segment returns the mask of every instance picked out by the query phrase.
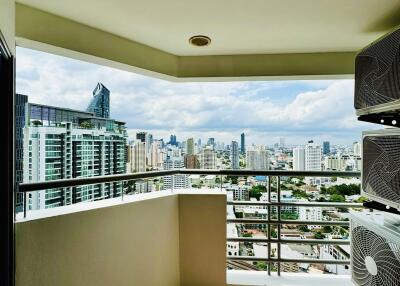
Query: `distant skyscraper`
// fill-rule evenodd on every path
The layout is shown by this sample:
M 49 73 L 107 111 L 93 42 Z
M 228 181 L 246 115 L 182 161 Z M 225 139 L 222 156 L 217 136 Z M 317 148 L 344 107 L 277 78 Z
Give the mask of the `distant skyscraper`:
M 186 154 L 189 155 L 194 155 L 195 153 L 194 139 L 192 138 L 188 138 L 186 142 Z
M 238 142 L 236 141 L 232 141 L 231 144 L 230 156 L 231 160 L 231 165 L 232 169 L 239 169 L 239 157 Z
M 169 144 L 175 146 L 179 145 L 177 143 L 176 135 L 172 134 L 171 136 L 170 134 L 170 139 Z
M 328 141 L 324 141 L 323 144 L 323 154 L 325 155 L 330 153 L 330 142 Z
M 110 92 L 102 83 L 98 83 L 96 87 L 93 92 L 93 97 L 88 107 L 87 106 L 87 111 L 92 112 L 98 117 L 105 118 L 109 118 L 110 114 L 110 106 L 109 102 Z
M 321 164 L 322 158 L 321 149 L 320 145 L 317 144 L 312 141 L 309 141 L 307 145 L 305 147 L 305 170 L 308 171 L 321 171 L 322 167 Z
M 147 140 L 147 132 L 139 132 L 137 133 L 136 134 L 136 139 L 140 141 L 140 142 L 144 142 L 144 144 Z
M 215 138 L 211 137 L 210 137 L 207 142 L 207 145 L 212 146 L 214 149 L 215 145 Z
M 298 171 L 304 171 L 305 169 L 305 149 L 302 147 L 297 147 L 293 149 L 293 170 Z
M 140 141 L 141 142 L 146 143 L 146 153 L 145 151 L 146 157 L 146 165 L 149 166 L 151 165 L 151 156 L 152 154 L 151 149 L 153 138 L 152 134 L 151 134 L 147 132 L 139 132 L 137 133 L 136 134 L 136 139 Z
M 199 168 L 199 164 L 198 157 L 199 156 L 191 154 L 193 155 L 185 155 L 184 158 L 184 164 L 185 168 L 190 169 L 197 169 Z
M 354 142 L 353 145 L 353 152 L 354 156 L 361 156 L 361 146 L 360 142 Z
M 246 168 L 252 170 L 268 170 L 269 165 L 268 160 L 268 155 L 266 150 L 264 146 L 258 146 L 256 147 L 252 146 L 248 148 L 247 147 L 246 156 Z
M 214 150 L 211 146 L 207 146 L 203 148 L 201 152 L 200 157 L 201 168 L 204 169 L 215 169 L 216 167 L 216 155 Z
M 163 161 L 162 154 L 162 150 L 161 152 L 162 146 L 162 141 L 160 140 L 154 140 L 152 144 L 151 151 L 151 167 L 154 169 L 161 169 Z
M 246 150 L 245 149 L 245 135 L 243 132 L 241 135 L 241 141 L 240 152 L 243 154 L 245 154 Z
M 279 140 L 279 148 L 283 149 L 284 147 L 285 149 L 285 138 L 284 137 L 280 137 Z
M 134 172 L 145 172 L 146 170 L 146 152 L 147 146 L 146 148 L 146 143 L 141 141 L 137 141 L 133 146 L 130 147 L 132 148 L 131 155 L 132 156 L 131 163 L 131 171 Z

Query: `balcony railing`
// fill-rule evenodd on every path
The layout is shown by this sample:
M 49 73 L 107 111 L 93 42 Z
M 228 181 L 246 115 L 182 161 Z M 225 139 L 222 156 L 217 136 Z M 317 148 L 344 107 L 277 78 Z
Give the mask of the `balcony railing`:
M 17 186 L 18 192 L 22 193 L 38 191 L 48 189 L 70 187 L 95 184 L 148 179 L 176 175 L 213 175 L 220 176 L 221 188 L 222 191 L 222 176 L 266 176 L 268 201 L 228 201 L 226 204 L 236 206 L 259 206 L 267 209 L 267 219 L 253 218 L 228 218 L 226 223 L 245 224 L 265 224 L 267 227 L 267 234 L 265 238 L 251 237 L 227 237 L 227 242 L 263 243 L 267 245 L 268 253 L 267 257 L 245 256 L 227 256 L 227 262 L 237 263 L 242 265 L 245 270 L 243 261 L 260 262 L 268 263 L 267 271 L 270 276 L 273 263 L 277 265 L 277 274 L 280 275 L 282 263 L 301 263 L 347 265 L 351 263 L 349 259 L 344 260 L 309 258 L 300 259 L 282 258 L 281 247 L 284 244 L 331 245 L 347 245 L 351 242 L 347 239 L 292 239 L 282 238 L 281 234 L 283 225 L 305 225 L 336 226 L 349 227 L 349 221 L 328 221 L 320 220 L 316 221 L 298 220 L 288 220 L 282 219 L 281 213 L 282 207 L 290 206 L 293 207 L 319 207 L 342 208 L 362 208 L 364 204 L 358 203 L 314 202 L 281 202 L 281 178 L 285 176 L 290 177 L 361 177 L 360 172 L 320 171 L 261 170 L 216 170 L 194 169 L 176 169 L 172 170 L 154 171 L 137 173 L 101 176 L 86 178 L 80 178 L 66 179 L 42 182 L 26 183 L 22 183 Z M 276 200 L 271 200 L 271 182 L 273 177 L 276 178 Z M 273 224 L 277 226 L 277 238 L 272 238 L 271 232 Z M 271 243 L 276 244 L 276 257 L 272 256 Z M 272 208 L 276 210 L 277 215 L 276 218 L 271 218 Z M 26 216 L 26 201 L 24 207 L 24 216 Z M 248 264 L 250 270 L 252 265 Z

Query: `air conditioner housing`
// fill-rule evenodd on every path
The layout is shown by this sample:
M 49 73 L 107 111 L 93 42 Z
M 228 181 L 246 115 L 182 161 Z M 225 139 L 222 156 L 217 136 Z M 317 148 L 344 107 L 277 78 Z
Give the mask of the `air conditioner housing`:
M 373 211 L 375 212 L 352 212 L 350 228 L 351 236 L 351 263 L 352 279 L 355 284 L 359 286 L 400 286 L 400 220 L 399 216 L 382 212 Z
M 370 199 L 394 208 L 400 210 L 400 128 L 388 128 L 380 130 L 363 132 L 362 145 L 362 194 Z
M 391 119 L 395 119 L 399 117 L 395 111 L 400 110 L 400 29 L 396 29 L 369 45 L 357 54 L 355 62 L 355 83 L 354 106 L 358 115 L 360 120 L 383 124 L 392 125 Z

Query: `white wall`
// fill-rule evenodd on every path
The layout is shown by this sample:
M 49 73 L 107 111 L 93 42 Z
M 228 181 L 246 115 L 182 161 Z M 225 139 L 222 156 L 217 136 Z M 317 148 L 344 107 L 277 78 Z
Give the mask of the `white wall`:
M 0 30 L 3 35 L 4 36 L 9 48 L 14 55 L 15 55 L 15 1 L 13 0 L 0 0 Z
M 120 198 L 84 204 L 73 205 L 65 208 L 75 210 L 70 214 L 60 208 L 52 210 L 37 211 L 36 219 L 16 223 L 16 286 L 71 286 L 147 285 L 151 286 L 202 285 L 226 285 L 225 259 L 226 237 L 226 196 L 222 194 L 205 194 L 201 193 L 185 195 L 158 192 L 138 195 L 142 199 L 129 202 L 120 202 Z M 52 217 L 39 217 L 47 212 L 60 212 Z M 97 206 L 97 208 L 83 211 L 75 209 L 90 206 Z M 126 196 L 129 201 L 137 196 Z

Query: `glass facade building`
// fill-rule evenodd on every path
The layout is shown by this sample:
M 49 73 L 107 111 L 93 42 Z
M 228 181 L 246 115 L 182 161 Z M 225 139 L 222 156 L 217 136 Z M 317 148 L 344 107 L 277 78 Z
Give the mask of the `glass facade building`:
M 96 87 L 93 92 L 93 97 L 88 107 L 87 106 L 87 111 L 92 112 L 94 113 L 96 117 L 107 118 L 109 118 L 110 114 L 110 92 L 102 83 L 98 83 Z

